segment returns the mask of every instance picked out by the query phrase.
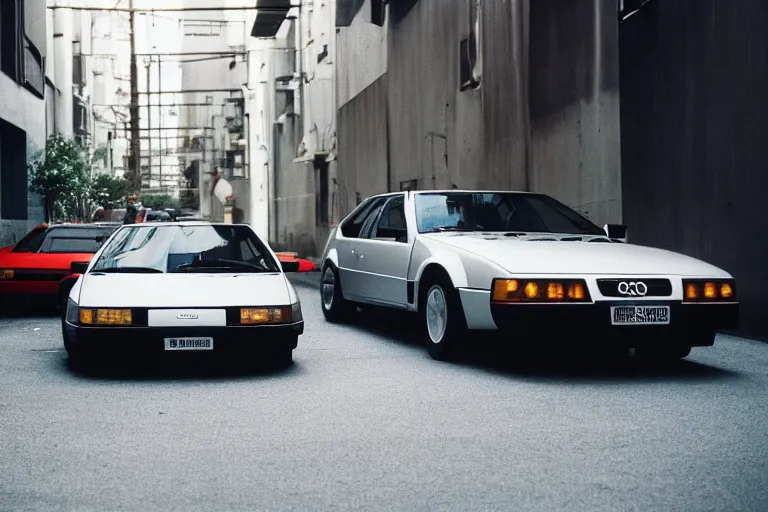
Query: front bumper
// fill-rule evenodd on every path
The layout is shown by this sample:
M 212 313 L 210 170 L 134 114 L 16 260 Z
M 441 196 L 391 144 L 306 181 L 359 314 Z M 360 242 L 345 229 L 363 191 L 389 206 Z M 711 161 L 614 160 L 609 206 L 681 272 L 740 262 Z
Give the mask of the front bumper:
M 639 302 L 617 301 L 599 301 L 591 304 L 491 304 L 491 313 L 497 328 L 503 332 L 526 338 L 559 340 L 565 343 L 581 344 L 587 341 L 610 340 L 622 340 L 634 344 L 655 344 L 667 341 L 694 346 L 711 346 L 716 332 L 738 328 L 739 303 L 715 304 L 695 304 L 667 301 Z M 611 306 L 670 306 L 669 325 L 611 325 Z
M 286 325 L 254 326 L 199 327 L 192 328 L 172 327 L 83 327 L 64 322 L 64 334 L 67 342 L 90 353 L 117 353 L 151 355 L 170 354 L 175 356 L 182 354 L 223 354 L 248 352 L 261 353 L 279 350 L 294 350 L 297 346 L 298 336 L 304 333 L 304 321 Z M 164 338 L 188 338 L 190 337 L 209 337 L 214 339 L 212 350 L 175 351 L 165 351 Z

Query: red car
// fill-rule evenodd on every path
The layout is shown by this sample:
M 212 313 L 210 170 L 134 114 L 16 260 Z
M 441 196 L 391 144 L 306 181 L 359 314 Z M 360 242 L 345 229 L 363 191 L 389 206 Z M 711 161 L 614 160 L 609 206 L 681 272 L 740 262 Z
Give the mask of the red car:
M 54 297 L 59 294 L 59 284 L 62 279 L 71 274 L 71 267 L 73 262 L 88 262 L 118 226 L 86 224 L 68 224 L 50 225 L 42 224 L 37 226 L 15 245 L 0 249 L 0 297 L 7 299 L 14 296 L 43 295 Z

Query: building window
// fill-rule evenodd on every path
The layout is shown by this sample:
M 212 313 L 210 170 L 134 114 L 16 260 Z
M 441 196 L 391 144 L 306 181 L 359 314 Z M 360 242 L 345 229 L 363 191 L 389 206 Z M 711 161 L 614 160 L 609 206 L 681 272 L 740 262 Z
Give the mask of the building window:
M 183 27 L 185 36 L 217 36 L 221 35 L 223 22 L 206 20 L 185 20 Z
M 27 150 L 26 132 L 0 119 L 0 217 L 9 220 L 24 220 L 28 219 L 27 186 L 28 177 L 27 166 Z
M 18 83 L 21 79 L 21 51 L 23 47 L 22 39 L 23 29 L 23 11 L 20 7 L 18 0 L 2 0 L 0 3 L 0 69 Z
M 316 226 L 319 227 L 327 226 L 329 223 L 329 190 L 328 167 L 328 163 L 322 160 L 316 162 L 315 172 L 316 208 Z

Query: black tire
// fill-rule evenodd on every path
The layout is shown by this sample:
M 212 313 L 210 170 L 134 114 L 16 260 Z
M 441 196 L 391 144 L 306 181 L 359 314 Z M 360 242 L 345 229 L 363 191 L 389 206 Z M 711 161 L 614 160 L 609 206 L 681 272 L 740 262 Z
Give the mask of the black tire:
M 438 275 L 419 283 L 419 288 L 424 290 L 420 302 L 420 313 L 423 319 L 425 332 L 425 340 L 429 354 L 433 359 L 441 361 L 456 361 L 462 356 L 467 332 L 466 321 L 458 293 L 448 277 L 443 275 Z M 444 300 L 444 320 L 437 320 L 438 322 L 445 321 L 444 328 L 440 329 L 434 325 L 432 331 L 430 327 L 430 317 L 435 312 L 431 307 L 431 300 L 435 300 L 438 307 L 441 300 L 441 295 Z M 437 317 L 443 317 L 439 313 Z M 431 299 L 433 294 L 437 295 Z
M 326 263 L 323 267 L 321 274 L 320 293 L 322 311 L 326 320 L 333 323 L 341 323 L 350 320 L 355 310 L 355 305 L 344 298 L 339 277 L 338 269 L 330 263 Z M 330 300 L 327 295 L 332 288 L 332 297 L 331 295 Z M 329 290 L 327 285 L 333 285 Z
M 62 334 L 64 347 L 67 354 L 67 363 L 70 368 L 75 370 L 82 371 L 88 370 L 93 366 L 94 360 L 93 354 L 92 354 L 86 349 L 71 342 L 65 331 L 65 321 L 63 317 L 61 321 L 62 327 Z

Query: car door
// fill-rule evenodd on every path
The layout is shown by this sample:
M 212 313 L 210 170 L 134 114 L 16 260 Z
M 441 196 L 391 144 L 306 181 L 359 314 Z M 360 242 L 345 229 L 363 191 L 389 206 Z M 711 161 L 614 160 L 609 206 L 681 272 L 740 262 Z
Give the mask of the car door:
M 363 232 L 355 245 L 355 250 L 358 259 L 357 266 L 358 273 L 361 277 L 361 285 L 358 292 L 363 301 L 401 308 L 407 307 L 407 276 L 412 246 L 409 239 L 405 216 L 404 194 L 399 194 L 394 196 L 390 196 L 368 230 Z
M 340 232 L 335 243 L 338 259 L 338 270 L 344 296 L 351 300 L 359 300 L 358 290 L 365 286 L 365 278 L 358 273 L 358 260 L 355 247 L 359 238 L 365 229 L 369 227 L 386 201 L 385 197 L 374 197 L 368 199 L 359 205 L 355 211 L 340 225 Z

